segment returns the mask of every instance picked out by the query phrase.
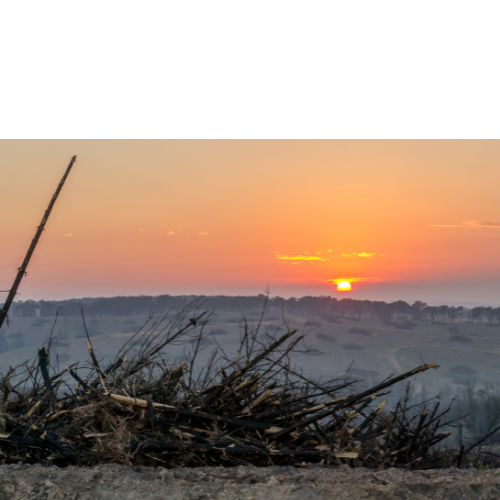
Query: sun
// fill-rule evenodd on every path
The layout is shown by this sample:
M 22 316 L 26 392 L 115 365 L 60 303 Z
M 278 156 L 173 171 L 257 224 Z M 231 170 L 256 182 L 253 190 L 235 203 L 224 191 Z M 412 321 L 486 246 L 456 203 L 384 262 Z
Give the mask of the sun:
M 346 292 L 351 290 L 352 288 L 351 283 L 348 281 L 340 281 L 337 285 L 337 290 L 341 292 Z

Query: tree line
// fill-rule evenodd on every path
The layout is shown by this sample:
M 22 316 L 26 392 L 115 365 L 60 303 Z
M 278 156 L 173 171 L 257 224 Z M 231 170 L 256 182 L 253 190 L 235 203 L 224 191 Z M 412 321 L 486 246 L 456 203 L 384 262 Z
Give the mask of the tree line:
M 268 299 L 267 311 L 308 316 L 337 317 L 351 318 L 360 320 L 377 318 L 385 322 L 411 320 L 423 320 L 438 323 L 451 323 L 467 321 L 491 324 L 500 324 L 500 307 L 479 307 L 470 308 L 444 305 L 431 306 L 419 300 L 411 304 L 401 300 L 393 302 L 362 300 L 347 298 L 338 299 L 330 296 L 306 296 L 299 298 L 292 297 L 287 299 L 277 296 Z M 259 313 L 267 296 L 261 294 L 254 296 L 205 296 L 195 295 L 173 296 L 169 295 L 149 296 L 126 296 L 73 299 L 64 300 L 38 301 L 30 300 L 14 302 L 10 312 L 11 316 L 24 317 L 53 317 L 57 313 L 62 316 L 80 316 L 82 307 L 85 315 L 90 317 L 109 316 L 142 316 L 150 313 L 171 310 L 175 312 L 183 309 L 194 301 L 202 302 L 204 308 L 224 312 Z

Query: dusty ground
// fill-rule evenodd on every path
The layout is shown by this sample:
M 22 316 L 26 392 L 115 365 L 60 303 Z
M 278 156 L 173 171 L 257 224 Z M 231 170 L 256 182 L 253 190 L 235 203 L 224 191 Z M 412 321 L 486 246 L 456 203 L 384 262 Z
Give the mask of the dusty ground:
M 129 500 L 141 499 L 238 500 L 269 500 L 273 499 L 294 500 L 333 500 L 337 499 L 418 500 L 423 499 L 444 500 L 496 500 L 500 498 L 500 469 L 485 471 L 475 469 L 405 472 L 395 469 L 379 472 L 362 469 L 303 468 L 273 467 L 265 468 L 243 467 L 228 469 L 219 468 L 177 469 L 172 470 L 108 465 L 91 468 L 69 467 L 65 468 L 19 465 L 0 466 L 0 500 L 37 499 L 57 500 L 61 499 L 82 500 L 120 499 Z

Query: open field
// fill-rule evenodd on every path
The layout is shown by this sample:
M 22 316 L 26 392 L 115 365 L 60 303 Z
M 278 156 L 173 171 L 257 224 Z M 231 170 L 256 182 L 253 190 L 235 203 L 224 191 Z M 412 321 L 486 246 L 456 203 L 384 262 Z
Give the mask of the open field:
M 339 318 L 337 323 L 332 323 L 327 319 L 288 315 L 286 321 L 305 335 L 305 344 L 310 351 L 296 354 L 294 360 L 299 368 L 317 378 L 331 378 L 344 375 L 350 366 L 354 376 L 372 384 L 390 375 L 411 369 L 423 362 L 435 361 L 441 367 L 416 377 L 416 390 L 430 396 L 439 391 L 448 391 L 466 384 L 472 379 L 482 382 L 497 382 L 500 378 L 500 328 L 487 326 L 483 323 L 458 323 L 434 324 L 428 321 L 417 321 L 406 329 L 385 324 L 378 320 L 358 320 Z M 53 325 L 53 318 L 31 318 L 13 317 L 9 327 L 2 328 L 11 350 L 0 354 L 0 372 L 34 357 L 38 347 L 45 342 Z M 113 358 L 118 350 L 147 320 L 147 316 L 111 317 L 88 318 L 87 322 L 95 350 L 100 358 Z M 88 354 L 81 318 L 77 316 L 58 317 L 54 330 L 56 340 L 52 363 L 57 352 L 61 368 L 73 362 L 88 359 Z M 238 344 L 242 314 L 232 312 L 215 315 L 207 328 L 208 338 L 199 359 L 201 365 L 213 348 L 218 347 L 230 354 Z M 273 336 L 284 332 L 282 317 L 277 313 L 267 313 L 262 325 L 262 334 Z M 189 353 L 190 344 L 170 346 L 166 355 L 173 360 L 180 360 Z M 21 331 L 24 347 L 15 349 L 14 341 Z M 246 317 L 253 323 L 257 323 L 259 316 L 252 313 Z

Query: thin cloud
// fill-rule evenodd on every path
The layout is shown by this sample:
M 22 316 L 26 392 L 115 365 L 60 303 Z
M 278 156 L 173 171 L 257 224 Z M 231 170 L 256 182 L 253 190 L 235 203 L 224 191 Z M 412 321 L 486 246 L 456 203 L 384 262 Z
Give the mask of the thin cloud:
M 276 254 L 276 257 L 280 260 L 301 261 L 329 261 L 330 259 L 321 258 L 321 257 L 305 255 L 289 256 L 278 254 Z
M 71 233 L 67 233 L 66 232 L 65 237 L 73 237 L 73 234 Z
M 460 224 L 436 224 L 428 225 L 428 227 L 436 227 L 455 228 L 459 227 L 480 228 L 493 228 L 500 229 L 500 222 L 496 222 L 474 221 L 465 221 Z
M 396 280 L 393 278 L 389 279 L 381 277 L 341 277 L 343 278 L 338 278 L 325 280 L 323 281 L 330 282 L 334 282 L 332 283 L 337 284 L 343 281 L 347 281 L 351 283 L 360 282 L 372 281 L 377 282 L 393 281 Z M 400 279 L 401 278 L 396 278 L 396 279 Z
M 372 258 L 377 254 L 373 253 L 365 252 L 357 253 L 353 252 L 355 253 L 347 254 L 342 254 L 342 257 L 355 258 Z
M 479 227 L 496 228 L 500 228 L 500 223 L 498 222 L 494 222 L 474 221 L 467 221 L 463 223 L 463 224 L 470 227 Z
M 442 227 L 449 228 L 462 227 L 464 226 L 453 224 L 449 225 L 443 224 L 444 225 L 438 224 L 431 224 L 433 225 L 428 225 L 428 227 Z
M 167 233 L 167 235 L 175 235 L 175 232 L 173 230 L 169 230 Z
M 206 236 L 204 235 L 210 235 L 208 234 L 210 233 L 201 231 L 197 234 L 200 235 Z
M 352 277 L 344 278 L 338 278 L 326 280 L 327 281 L 332 282 L 336 284 L 338 284 L 343 281 L 347 281 L 351 283 L 352 283 L 364 281 L 375 279 L 373 278 L 368 278 L 358 277 L 356 278 Z

